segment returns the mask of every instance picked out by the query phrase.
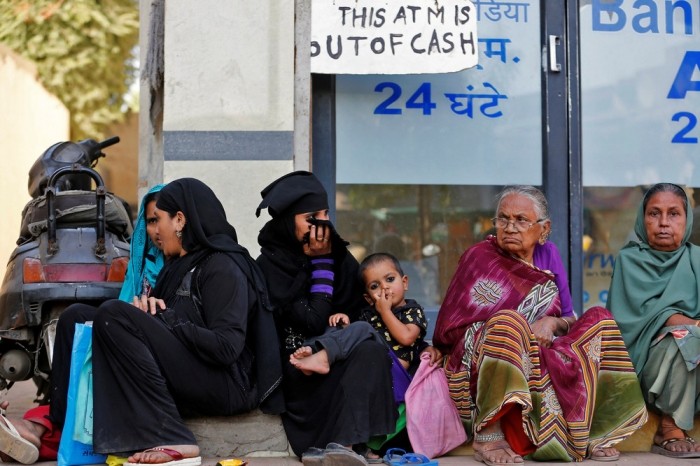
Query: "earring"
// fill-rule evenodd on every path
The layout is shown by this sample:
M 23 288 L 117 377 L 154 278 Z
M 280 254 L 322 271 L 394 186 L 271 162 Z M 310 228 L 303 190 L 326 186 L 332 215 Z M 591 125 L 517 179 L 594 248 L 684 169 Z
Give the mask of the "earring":
M 180 230 L 176 231 L 176 233 L 175 233 L 177 238 L 180 239 L 181 239 L 183 234 L 182 235 L 182 231 L 178 231 Z
M 539 241 L 538 241 L 540 245 L 544 245 L 548 238 L 548 234 L 542 234 L 539 239 Z

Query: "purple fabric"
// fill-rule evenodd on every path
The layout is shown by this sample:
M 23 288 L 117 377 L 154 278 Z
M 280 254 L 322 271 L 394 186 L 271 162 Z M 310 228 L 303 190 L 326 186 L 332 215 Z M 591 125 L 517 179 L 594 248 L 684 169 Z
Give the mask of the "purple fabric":
M 310 289 L 311 294 L 312 293 L 323 293 L 331 295 L 333 294 L 333 286 L 329 285 L 321 284 L 313 284 Z
M 318 269 L 319 270 L 314 270 L 311 275 L 312 279 L 324 279 L 331 280 L 331 282 L 334 278 L 334 273 L 332 270 L 328 270 Z
M 554 243 L 547 241 L 544 245 L 536 244 L 533 256 L 533 261 L 535 266 L 544 270 L 548 270 L 554 274 L 554 281 L 557 286 L 561 303 L 561 308 L 562 317 L 568 317 L 575 316 L 573 309 L 572 299 L 569 287 L 567 274 L 562 262 L 558 249 Z
M 334 259 L 330 258 L 318 258 L 314 259 L 311 259 L 310 262 L 315 265 L 316 264 L 328 264 L 333 265 L 334 263 Z
M 388 351 L 391 356 L 392 362 L 391 371 L 393 384 L 394 398 L 397 405 L 404 402 L 406 392 L 411 382 L 412 378 L 407 371 L 402 365 L 395 353 L 391 350 Z

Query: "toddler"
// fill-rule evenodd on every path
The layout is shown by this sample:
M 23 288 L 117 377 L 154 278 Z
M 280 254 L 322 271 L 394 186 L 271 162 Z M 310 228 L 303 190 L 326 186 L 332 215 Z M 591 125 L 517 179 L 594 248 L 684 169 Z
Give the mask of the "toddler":
M 395 257 L 387 253 L 375 253 L 364 259 L 359 268 L 359 274 L 365 288 L 364 296 L 370 306 L 363 311 L 359 321 L 351 323 L 348 316 L 342 313 L 333 314 L 329 319 L 329 329 L 323 335 L 306 341 L 304 346 L 296 350 L 290 357 L 290 363 L 307 375 L 314 373 L 327 374 L 334 362 L 342 360 L 360 343 L 366 340 L 381 341 L 389 345 L 401 366 L 412 375 L 420 362 L 419 354 L 427 345 L 424 341 L 427 328 L 427 321 L 422 307 L 413 300 L 405 298 L 405 293 L 408 289 L 408 277 L 404 274 L 399 262 Z

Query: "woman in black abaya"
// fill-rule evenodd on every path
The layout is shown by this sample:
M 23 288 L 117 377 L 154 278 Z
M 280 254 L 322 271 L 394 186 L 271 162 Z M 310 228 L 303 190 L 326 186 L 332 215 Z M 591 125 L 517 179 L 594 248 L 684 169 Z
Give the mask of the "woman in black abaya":
M 184 178 L 172 182 L 162 189 L 156 205 L 157 231 L 166 260 L 150 298 L 135 299 L 133 305 L 112 299 L 96 307 L 80 304 L 69 306 L 58 321 L 54 361 L 56 373 L 52 375 L 52 403 L 49 416 L 44 420 L 27 420 L 29 428 L 22 428 L 28 440 L 38 446 L 46 433 L 62 426 L 65 416 L 65 404 L 68 381 L 67 370 L 57 370 L 69 367 L 74 325 L 78 322 L 93 321 L 94 450 L 99 453 L 131 454 L 128 463 L 198 465 L 201 461 L 195 437 L 183 422 L 182 414 L 227 415 L 249 411 L 264 402 L 263 411 L 281 412 L 276 388 L 281 382 L 281 366 L 272 312 L 268 304 L 263 275 L 245 248 L 238 244 L 235 229 L 227 221 L 223 207 L 211 189 L 199 180 Z
M 334 363 L 328 375 L 305 375 L 289 363 L 289 356 L 309 338 L 320 335 L 327 329 L 330 314 L 343 311 L 354 321 L 365 304 L 358 276 L 358 264 L 328 220 L 328 202 L 326 192 L 316 177 L 308 172 L 298 171 L 279 178 L 261 192 L 263 199 L 257 211 L 267 208 L 272 219 L 262 228 L 258 238 L 262 254 L 257 260 L 267 280 L 281 346 L 284 373 L 283 384 L 286 406 L 282 419 L 288 439 L 294 451 L 299 457 L 313 447 L 323 449 L 331 442 L 358 449 L 373 436 L 391 433 L 395 430 L 396 412 L 392 390 L 391 361 L 386 347 L 373 341 L 363 342 L 346 360 Z

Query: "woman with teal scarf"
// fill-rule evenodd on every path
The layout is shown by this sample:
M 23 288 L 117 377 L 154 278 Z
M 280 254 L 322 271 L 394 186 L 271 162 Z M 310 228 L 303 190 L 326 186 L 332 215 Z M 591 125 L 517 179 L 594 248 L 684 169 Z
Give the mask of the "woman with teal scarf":
M 132 304 L 135 297 L 149 294 L 156 284 L 156 279 L 164 263 L 164 256 L 152 235 L 155 235 L 155 227 L 152 234 L 147 227 L 151 221 L 156 219 L 151 215 L 149 218 L 148 212 L 153 211 L 159 193 L 166 184 L 158 184 L 149 190 L 142 200 L 131 240 L 130 257 L 123 286 L 120 293 L 119 299 Z
M 639 242 L 631 242 L 622 249 L 616 260 L 607 305 L 618 324 L 639 378 L 647 403 L 661 413 L 661 422 L 654 438 L 653 452 L 672 457 L 700 457 L 700 445 L 685 432 L 692 429 L 695 414 L 700 412 L 700 307 L 700 247 L 689 243 L 693 222 L 693 212 L 685 191 L 679 186 L 668 183 L 659 183 L 648 190 L 639 208 L 635 228 Z

